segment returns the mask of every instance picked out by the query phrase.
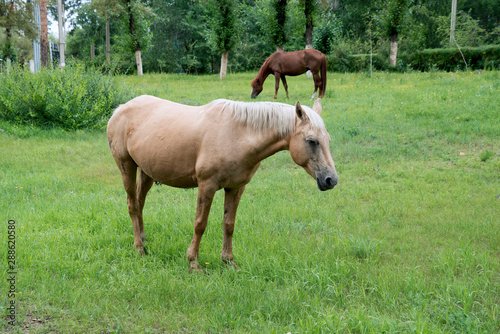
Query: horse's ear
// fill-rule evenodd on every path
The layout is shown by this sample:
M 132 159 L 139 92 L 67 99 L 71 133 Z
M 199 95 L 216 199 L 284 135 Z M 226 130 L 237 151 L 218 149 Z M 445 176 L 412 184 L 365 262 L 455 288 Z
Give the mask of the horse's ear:
M 307 122 L 309 119 L 308 115 L 306 113 L 301 106 L 300 102 L 298 101 L 297 101 L 295 106 L 296 112 L 297 117 L 303 122 Z
M 319 115 L 321 114 L 322 110 L 321 100 L 319 97 L 315 102 L 312 109 Z

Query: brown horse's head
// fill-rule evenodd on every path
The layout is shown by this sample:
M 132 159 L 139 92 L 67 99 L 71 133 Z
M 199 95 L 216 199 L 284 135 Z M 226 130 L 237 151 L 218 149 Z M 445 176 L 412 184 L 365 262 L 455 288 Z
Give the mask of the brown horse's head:
M 262 92 L 263 88 L 263 81 L 258 77 L 251 82 L 252 91 L 251 94 L 251 98 L 255 98 Z
M 331 189 L 338 183 L 338 176 L 331 156 L 329 144 L 330 142 L 330 137 L 319 114 L 321 113 L 321 103 L 319 98 L 313 106 L 313 111 L 305 111 L 298 101 L 295 106 L 297 119 L 295 131 L 290 138 L 289 150 L 294 161 L 296 163 L 305 169 L 307 173 L 316 179 L 318 188 L 322 191 Z

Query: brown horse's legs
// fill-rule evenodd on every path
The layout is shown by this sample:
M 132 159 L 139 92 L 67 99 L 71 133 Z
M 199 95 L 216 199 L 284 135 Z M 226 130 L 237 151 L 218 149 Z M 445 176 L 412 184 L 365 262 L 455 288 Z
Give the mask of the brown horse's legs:
M 155 181 L 141 170 L 140 169 L 139 178 L 137 185 L 137 201 L 139 206 L 138 223 L 142 242 L 145 242 L 145 237 L 143 221 L 143 210 L 146 196 L 148 192 L 151 188 L 154 182 Z
M 279 89 L 279 85 L 281 74 L 282 73 L 274 73 L 275 77 L 275 92 L 274 99 L 277 99 L 278 89 Z
M 285 75 L 282 75 L 281 78 L 284 88 L 286 92 L 287 99 L 289 99 L 288 86 L 286 80 Z
M 202 272 L 202 269 L 198 262 L 198 259 L 200 242 L 207 225 L 208 216 L 215 192 L 214 188 L 199 184 L 198 195 L 198 199 L 197 206 L 196 215 L 194 223 L 194 232 L 192 241 L 190 246 L 187 252 L 187 258 L 190 263 L 190 273 L 194 271 Z
M 223 246 L 221 254 L 222 260 L 227 263 L 232 265 L 235 269 L 239 269 L 234 262 L 232 248 L 232 237 L 234 229 L 236 213 L 239 202 L 242 195 L 244 191 L 245 187 L 234 189 L 225 189 L 225 195 L 223 229 L 224 235 L 223 242 Z
M 322 91 L 321 87 L 322 83 L 321 76 L 320 78 L 319 72 L 313 72 L 314 86 L 315 86 L 314 91 L 312 98 L 314 98 L 315 97 L 318 90 L 319 88 L 319 97 L 322 98 L 324 94 Z

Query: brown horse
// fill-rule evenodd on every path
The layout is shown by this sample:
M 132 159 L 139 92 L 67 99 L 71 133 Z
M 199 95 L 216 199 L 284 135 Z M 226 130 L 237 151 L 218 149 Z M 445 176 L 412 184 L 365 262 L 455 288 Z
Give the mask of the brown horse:
M 308 49 L 299 51 L 289 52 L 277 51 L 268 57 L 260 69 L 257 75 L 251 84 L 252 89 L 251 98 L 258 96 L 263 89 L 263 84 L 269 74 L 275 75 L 275 92 L 274 99 L 276 99 L 279 87 L 280 77 L 284 87 L 288 98 L 289 98 L 287 82 L 284 75 L 295 76 L 305 73 L 309 70 L 312 72 L 315 86 L 312 98 L 314 98 L 319 88 L 319 97 L 323 98 L 325 94 L 327 77 L 327 65 L 325 55 L 319 51 L 314 49 Z
M 321 104 L 318 98 L 312 109 L 301 106 L 298 101 L 295 106 L 269 102 L 248 103 L 223 100 L 217 100 L 203 106 L 196 107 L 183 105 L 151 96 L 144 95 L 136 98 L 116 109 L 107 126 L 107 136 L 110 150 L 121 173 L 127 196 L 128 210 L 133 223 L 134 245 L 139 253 L 144 254 L 143 244 L 145 240 L 142 213 L 146 196 L 155 180 L 169 186 L 184 188 L 199 187 L 193 239 L 187 253 L 191 271 L 202 271 L 198 261 L 200 241 L 205 230 L 212 201 L 217 190 L 224 189 L 225 195 L 223 226 L 224 237 L 221 256 L 223 261 L 237 268 L 233 261 L 232 241 L 236 212 L 242 193 L 263 160 L 281 150 L 289 150 L 293 160 L 315 179 L 320 190 L 332 189 L 337 183 L 338 178 L 329 148 L 330 137 L 320 116 Z M 140 177 L 136 181 L 137 170 Z

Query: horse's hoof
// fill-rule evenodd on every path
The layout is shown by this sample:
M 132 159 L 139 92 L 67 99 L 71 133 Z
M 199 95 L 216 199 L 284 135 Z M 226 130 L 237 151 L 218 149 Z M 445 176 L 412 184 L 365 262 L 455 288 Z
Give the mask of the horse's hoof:
M 223 262 L 228 265 L 232 267 L 233 269 L 237 271 L 241 269 L 235 264 L 235 263 L 233 259 L 223 259 Z

